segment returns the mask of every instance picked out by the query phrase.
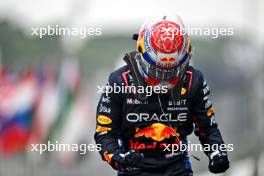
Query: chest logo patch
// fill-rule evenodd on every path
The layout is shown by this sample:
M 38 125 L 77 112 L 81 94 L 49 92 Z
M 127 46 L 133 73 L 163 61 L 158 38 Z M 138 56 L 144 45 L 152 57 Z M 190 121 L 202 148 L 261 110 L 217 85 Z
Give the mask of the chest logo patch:
M 165 140 L 163 139 L 174 137 L 179 138 L 180 134 L 178 132 L 177 134 L 177 129 L 175 128 L 170 127 L 165 125 L 161 123 L 155 123 L 150 126 L 140 130 L 138 128 L 138 130 L 135 135 L 136 138 L 140 137 L 144 137 L 153 139 L 155 141 L 159 142 Z

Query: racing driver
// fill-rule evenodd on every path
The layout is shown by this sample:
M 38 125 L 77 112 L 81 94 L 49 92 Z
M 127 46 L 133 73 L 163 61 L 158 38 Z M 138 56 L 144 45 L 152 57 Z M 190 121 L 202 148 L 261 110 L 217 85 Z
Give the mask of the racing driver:
M 214 111 L 209 97 L 210 89 L 202 73 L 190 65 L 191 53 L 191 41 L 181 20 L 178 16 L 164 16 L 148 21 L 143 24 L 138 34 L 133 35 L 133 39 L 137 40 L 137 50 L 127 53 L 124 57 L 126 65 L 111 73 L 109 77 L 97 107 L 97 122 L 95 136 L 96 143 L 101 145 L 100 154 L 103 160 L 107 161 L 114 169 L 118 171 L 118 176 L 186 176 L 193 175 L 187 150 L 170 150 L 180 145 L 187 144 L 187 136 L 194 132 L 198 137 L 204 149 L 209 148 L 205 152 L 209 159 L 209 171 L 213 173 L 224 173 L 229 167 L 229 162 L 226 150 L 221 147 L 213 150 L 213 146 L 219 146 L 224 144 L 223 140 L 214 118 Z M 113 91 L 115 87 L 119 87 L 121 91 Z M 151 95 L 148 93 L 151 89 Z

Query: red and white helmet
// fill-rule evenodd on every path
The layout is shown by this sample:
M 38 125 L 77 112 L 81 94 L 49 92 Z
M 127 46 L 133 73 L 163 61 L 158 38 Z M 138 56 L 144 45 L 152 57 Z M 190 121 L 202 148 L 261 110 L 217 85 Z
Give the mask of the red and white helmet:
M 171 88 L 178 84 L 179 80 L 180 81 L 186 67 L 189 63 L 190 58 L 191 44 L 190 39 L 184 26 L 179 16 L 164 16 L 162 17 L 143 24 L 139 32 L 137 42 L 137 49 L 140 54 L 136 55 L 140 72 L 141 74 L 149 85 L 157 86 L 158 85 L 165 85 Z

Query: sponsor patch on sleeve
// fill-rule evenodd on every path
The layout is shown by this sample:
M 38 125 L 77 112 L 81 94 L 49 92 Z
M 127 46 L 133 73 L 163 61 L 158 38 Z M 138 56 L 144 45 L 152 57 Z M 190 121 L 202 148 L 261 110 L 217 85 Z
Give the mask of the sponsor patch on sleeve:
M 97 119 L 98 123 L 106 125 L 109 124 L 113 123 L 112 122 L 111 118 L 104 115 L 98 115 Z
M 111 159 L 113 155 L 114 154 L 111 154 L 107 152 L 105 152 L 104 155 L 104 160 L 109 163 L 111 163 Z
M 97 133 L 101 133 L 111 131 L 111 128 L 107 127 L 103 127 L 98 125 L 96 129 L 96 130 Z
M 207 116 L 212 116 L 214 114 L 214 110 L 211 106 L 211 108 L 209 108 L 207 112 Z

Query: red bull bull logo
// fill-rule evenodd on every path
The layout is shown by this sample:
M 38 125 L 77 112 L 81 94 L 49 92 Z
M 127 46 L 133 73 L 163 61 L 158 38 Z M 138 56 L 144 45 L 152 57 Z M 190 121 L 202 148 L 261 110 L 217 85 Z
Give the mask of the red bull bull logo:
M 165 139 L 175 137 L 176 137 L 178 140 L 180 135 L 181 134 L 177 133 L 177 129 L 175 128 L 170 127 L 165 125 L 161 123 L 155 123 L 150 126 L 140 130 L 138 129 L 136 132 L 135 136 L 136 138 L 141 137 L 151 138 L 153 140 L 159 142 L 163 141 Z

